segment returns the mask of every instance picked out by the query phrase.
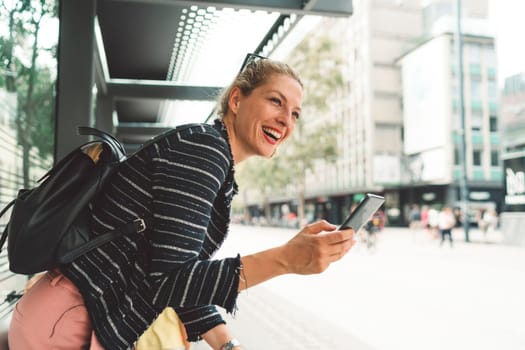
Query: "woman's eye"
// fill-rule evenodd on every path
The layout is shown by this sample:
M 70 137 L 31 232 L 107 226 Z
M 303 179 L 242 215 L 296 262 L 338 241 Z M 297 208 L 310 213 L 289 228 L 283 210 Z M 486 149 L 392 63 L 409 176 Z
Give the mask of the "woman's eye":
M 297 112 L 293 112 L 292 114 L 297 121 L 300 117 L 300 114 Z
M 282 104 L 281 100 L 280 99 L 275 97 L 271 97 L 270 100 L 273 103 L 279 106 L 283 105 Z

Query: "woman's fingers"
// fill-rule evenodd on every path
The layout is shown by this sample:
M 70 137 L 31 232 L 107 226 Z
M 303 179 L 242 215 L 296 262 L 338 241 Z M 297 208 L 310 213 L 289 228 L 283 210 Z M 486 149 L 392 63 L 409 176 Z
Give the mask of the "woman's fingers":
M 354 236 L 354 230 L 352 229 L 345 229 L 345 230 L 329 232 L 323 235 L 323 239 L 328 243 L 326 244 L 338 244 L 345 241 L 352 240 Z
M 332 246 L 336 249 L 333 249 L 331 255 L 330 253 L 331 262 L 337 261 L 338 260 L 345 256 L 351 249 L 355 244 L 357 242 L 353 239 L 351 239 Z
M 354 243 L 354 232 L 351 228 L 340 231 L 336 231 L 336 226 L 324 221 L 320 221 L 315 223 L 308 225 L 287 244 L 289 264 L 293 272 L 301 274 L 310 274 L 323 272 L 331 263 L 340 259 L 351 249 Z
M 306 233 L 312 234 L 316 234 L 320 233 L 324 231 L 333 231 L 336 229 L 336 225 L 334 225 L 330 223 L 325 220 L 322 220 L 306 225 L 302 231 Z
M 319 249 L 323 251 L 325 256 L 329 257 L 330 259 L 334 257 L 342 257 L 351 249 L 355 242 L 354 237 L 354 231 L 350 229 L 351 230 L 338 231 L 327 233 L 325 237 L 319 237 L 319 241 L 324 241 L 319 243 Z

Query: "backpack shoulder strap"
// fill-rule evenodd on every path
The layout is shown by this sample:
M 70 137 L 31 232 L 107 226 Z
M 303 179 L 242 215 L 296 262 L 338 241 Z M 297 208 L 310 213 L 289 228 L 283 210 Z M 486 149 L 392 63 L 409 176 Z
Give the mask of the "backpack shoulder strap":
M 118 160 L 121 161 L 126 158 L 126 152 L 121 142 L 112 135 L 108 133 L 95 128 L 84 126 L 79 126 L 77 129 L 77 133 L 80 135 L 89 135 L 97 137 L 107 143 L 111 147 L 114 154 L 118 156 Z
M 8 235 L 7 224 L 4 230 L 0 239 L 0 253 L 7 239 Z M 13 206 L 16 200 L 17 199 L 14 199 L 4 207 L 0 213 L 0 217 L 1 217 L 8 211 L 11 206 Z

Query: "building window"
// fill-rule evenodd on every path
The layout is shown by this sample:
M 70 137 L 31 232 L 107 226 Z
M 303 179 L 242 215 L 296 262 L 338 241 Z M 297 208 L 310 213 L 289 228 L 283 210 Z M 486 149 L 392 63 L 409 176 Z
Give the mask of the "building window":
M 495 150 L 491 151 L 491 166 L 499 166 L 499 152 Z
M 494 45 L 486 45 L 483 47 L 483 51 L 484 61 L 485 65 L 489 67 L 496 67 L 496 58 L 495 49 Z
M 483 108 L 482 103 L 480 100 L 471 100 L 471 109 L 474 111 L 482 111 Z
M 474 131 L 478 131 L 482 130 L 483 120 L 483 116 L 481 111 L 476 110 L 472 110 L 471 113 L 471 129 Z
M 497 132 L 498 130 L 498 120 L 496 115 L 490 115 L 490 132 Z
M 460 157 L 459 150 L 456 146 L 454 149 L 454 165 L 460 165 Z
M 479 77 L 481 74 L 481 65 L 479 64 L 470 64 L 469 67 L 471 76 L 474 77 Z
M 477 43 L 466 43 L 465 46 L 467 53 L 467 59 L 470 64 L 475 64 L 479 65 L 481 60 L 482 54 L 482 48 L 481 44 Z
M 481 150 L 474 150 L 473 153 L 473 165 L 476 166 L 481 166 L 482 164 L 482 154 Z
M 490 101 L 497 101 L 498 95 L 498 89 L 496 80 L 489 80 L 488 83 L 488 97 Z
M 481 101 L 482 97 L 481 89 L 482 87 L 481 79 L 478 77 L 471 77 L 470 86 L 471 100 L 474 101 Z
M 453 111 L 452 118 L 453 118 L 452 123 L 453 130 L 462 130 L 462 123 L 459 110 L 456 107 Z

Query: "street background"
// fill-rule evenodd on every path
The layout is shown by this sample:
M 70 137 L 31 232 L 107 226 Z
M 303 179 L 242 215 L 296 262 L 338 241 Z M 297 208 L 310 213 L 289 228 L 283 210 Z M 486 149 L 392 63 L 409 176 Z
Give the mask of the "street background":
M 228 325 L 247 350 L 270 349 L 400 350 L 421 349 L 477 349 L 501 349 L 512 350 L 525 349 L 525 247 L 503 246 L 499 232 L 491 232 L 485 239 L 477 229 L 471 230 L 471 243 L 465 243 L 462 228 L 455 231 L 453 249 L 446 241 L 441 248 L 438 241 L 422 231 L 387 227 L 380 234 L 375 251 L 368 250 L 363 243 L 358 243 L 349 254 L 320 275 L 302 276 L 291 275 L 281 276 L 241 293 L 238 300 L 238 311 L 234 317 L 225 314 Z M 283 243 L 296 233 L 293 229 L 232 225 L 230 235 L 218 256 L 244 255 Z M 192 347 L 196 350 L 210 349 L 201 341 Z

